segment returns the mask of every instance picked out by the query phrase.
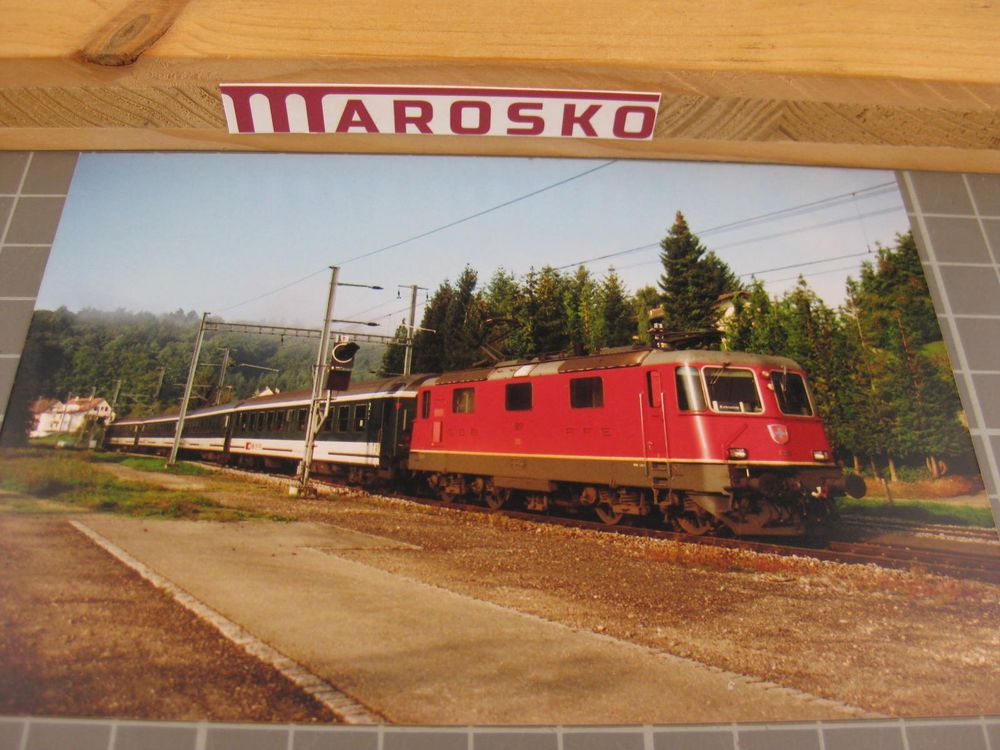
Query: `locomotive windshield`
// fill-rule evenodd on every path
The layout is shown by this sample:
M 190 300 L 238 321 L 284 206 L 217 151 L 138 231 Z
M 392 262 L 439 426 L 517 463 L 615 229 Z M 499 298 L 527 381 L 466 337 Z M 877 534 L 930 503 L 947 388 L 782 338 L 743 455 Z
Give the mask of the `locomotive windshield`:
M 721 367 L 705 367 L 703 372 L 711 408 L 716 411 L 754 413 L 764 411 L 756 386 L 754 371 Z
M 788 415 L 813 416 L 813 411 L 803 377 L 795 373 L 773 371 L 770 375 L 771 382 L 781 412 Z

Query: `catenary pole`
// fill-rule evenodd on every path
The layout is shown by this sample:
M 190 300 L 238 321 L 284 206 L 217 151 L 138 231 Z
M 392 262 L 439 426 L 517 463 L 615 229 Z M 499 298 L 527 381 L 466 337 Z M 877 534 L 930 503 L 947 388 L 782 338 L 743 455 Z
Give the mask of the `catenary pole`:
M 217 386 L 217 392 L 215 400 L 216 404 L 221 404 L 225 377 L 230 364 L 231 358 L 231 349 L 227 347 L 224 351 L 222 363 L 220 367 L 220 374 Z
M 170 454 L 167 465 L 170 466 L 176 463 L 183 428 L 198 362 L 203 341 L 209 312 L 204 312 L 200 325 L 190 365 L 184 393 L 180 407 L 180 411 Z
M 418 285 L 411 285 L 411 298 L 409 316 L 409 322 L 406 351 L 405 350 L 403 375 L 410 375 L 412 367 L 413 351 L 416 328 L 415 317 Z
M 337 285 L 338 285 L 339 267 L 331 266 L 331 278 L 322 331 L 314 370 L 310 406 L 307 417 L 304 453 L 303 459 L 299 468 L 300 490 L 303 494 L 307 491 L 311 464 L 315 446 L 315 438 L 319 428 L 317 421 L 318 415 L 318 404 L 323 384 L 323 377 L 326 371 L 327 351 L 330 335 L 330 329 Z

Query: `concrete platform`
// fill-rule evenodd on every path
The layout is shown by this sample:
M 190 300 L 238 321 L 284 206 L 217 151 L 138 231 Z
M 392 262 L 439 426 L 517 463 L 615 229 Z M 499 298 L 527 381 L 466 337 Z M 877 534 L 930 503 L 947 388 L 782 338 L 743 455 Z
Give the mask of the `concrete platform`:
M 395 722 L 407 724 L 577 724 L 737 722 L 846 718 L 860 715 L 851 708 L 674 657 L 591 632 L 582 632 L 339 557 L 343 551 L 375 547 L 398 548 L 405 554 L 421 555 L 419 548 L 329 525 L 259 522 L 232 524 L 140 520 L 91 516 L 82 522 L 153 570 L 358 701 Z

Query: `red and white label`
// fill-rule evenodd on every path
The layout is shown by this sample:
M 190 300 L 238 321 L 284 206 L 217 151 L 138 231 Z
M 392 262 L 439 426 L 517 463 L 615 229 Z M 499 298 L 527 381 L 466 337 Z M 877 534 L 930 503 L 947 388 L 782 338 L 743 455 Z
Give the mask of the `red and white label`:
M 230 134 L 265 133 L 308 133 L 462 135 L 650 140 L 653 136 L 660 98 L 659 93 L 492 88 L 313 84 L 221 84 L 220 89 Z

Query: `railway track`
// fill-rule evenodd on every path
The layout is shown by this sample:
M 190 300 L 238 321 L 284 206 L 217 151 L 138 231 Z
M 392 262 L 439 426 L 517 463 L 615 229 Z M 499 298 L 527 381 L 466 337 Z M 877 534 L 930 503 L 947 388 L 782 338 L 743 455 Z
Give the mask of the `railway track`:
M 665 530 L 626 525 L 612 526 L 575 517 L 547 515 L 512 509 L 492 510 L 483 506 L 456 502 L 444 503 L 438 500 L 402 495 L 389 495 L 394 499 L 432 507 L 446 508 L 481 514 L 499 513 L 507 517 L 531 522 L 656 539 L 660 539 L 783 556 L 805 556 L 820 560 L 850 564 L 867 564 L 892 569 L 913 570 L 960 579 L 972 579 L 1000 585 L 1000 549 L 986 551 L 978 544 L 975 551 L 924 549 L 897 543 L 884 544 L 880 543 L 832 541 L 811 545 L 776 544 L 748 539 L 689 535 Z M 329 491 L 346 490 L 357 494 L 359 488 L 338 484 L 322 478 L 314 478 L 314 482 L 323 486 Z M 266 476 L 286 486 L 291 479 L 286 475 L 265 475 L 250 471 L 255 478 Z M 989 530 L 963 529 L 973 532 L 971 536 L 989 537 Z M 246 471 L 229 467 L 222 470 L 227 473 L 242 474 Z M 901 526 L 909 529 L 927 525 L 902 522 Z
M 995 529 L 938 524 L 930 524 L 902 519 L 885 519 L 866 516 L 842 516 L 841 521 L 842 526 L 870 531 L 903 532 L 910 534 L 930 536 L 959 541 L 967 541 L 985 544 L 1000 545 L 1000 540 Z
M 870 564 L 893 569 L 914 570 L 961 579 L 970 579 L 1000 584 L 1000 552 L 946 551 L 925 549 L 897 544 L 863 543 L 828 541 L 821 546 L 778 544 L 747 539 L 688 535 L 683 533 L 627 525 L 609 526 L 599 522 L 570 517 L 546 515 L 515 510 L 493 511 L 482 506 L 457 503 L 444 504 L 439 501 L 420 498 L 399 497 L 408 501 L 426 505 L 486 514 L 498 512 L 508 517 L 534 522 L 656 539 L 661 539 L 784 556 L 806 556 L 821 560 L 851 564 Z

